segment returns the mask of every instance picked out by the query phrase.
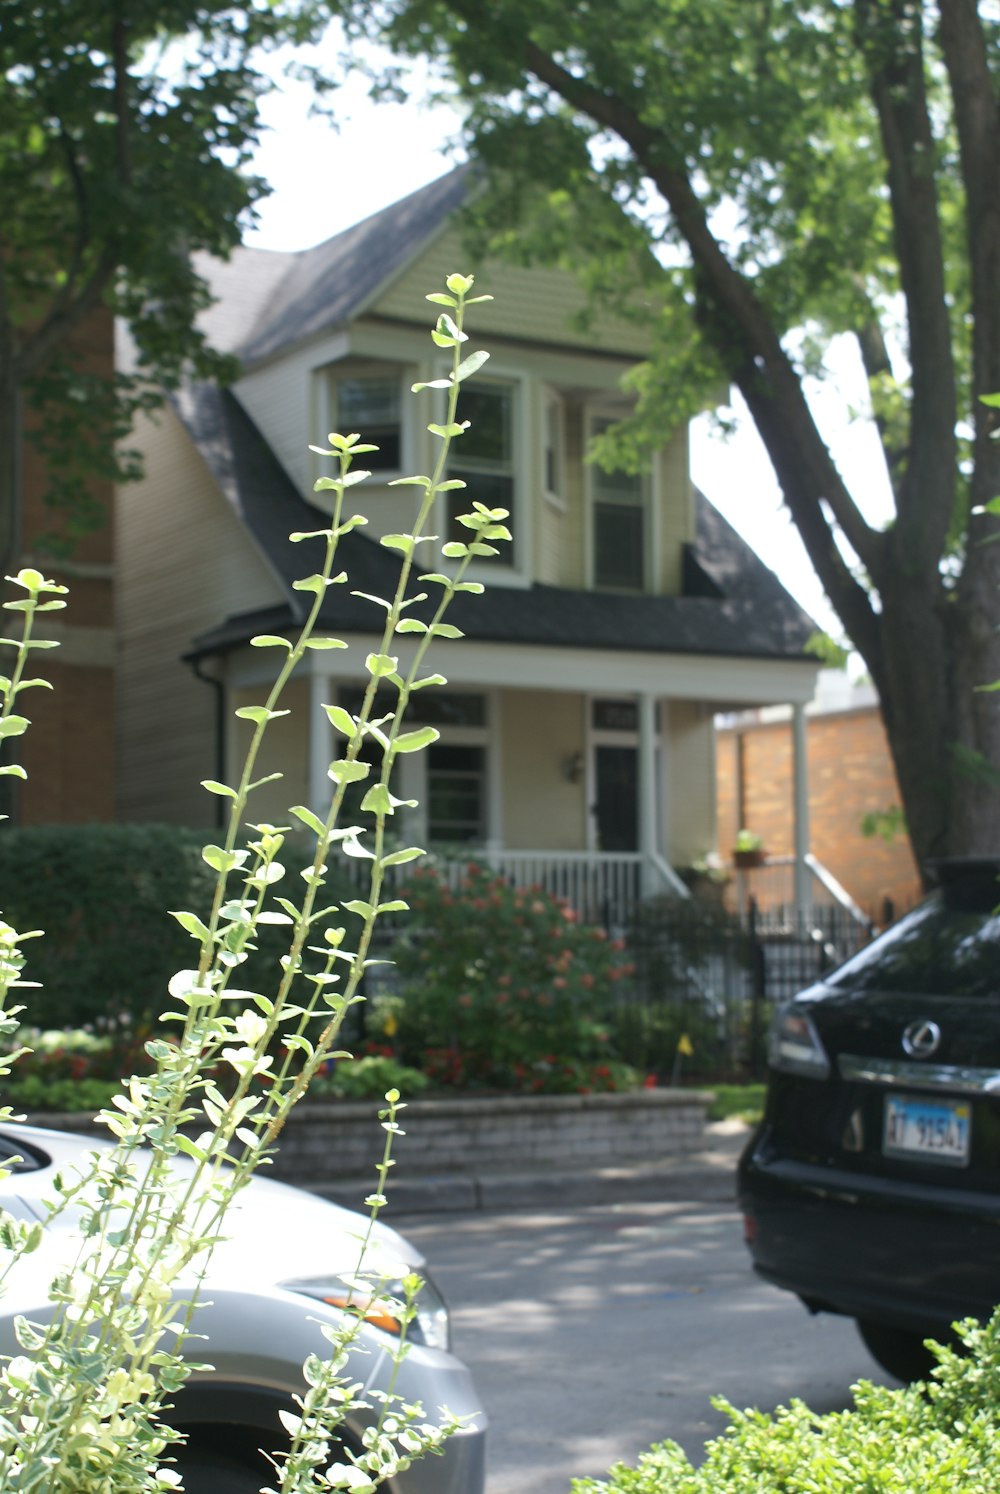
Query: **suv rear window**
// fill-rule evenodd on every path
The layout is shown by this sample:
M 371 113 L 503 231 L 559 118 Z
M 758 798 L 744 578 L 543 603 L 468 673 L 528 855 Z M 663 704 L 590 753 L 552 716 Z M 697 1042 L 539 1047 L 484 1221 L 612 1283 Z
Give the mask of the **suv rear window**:
M 1000 883 L 996 864 L 962 871 L 952 869 L 944 876 L 942 888 L 824 980 L 829 987 L 847 991 L 871 991 L 966 997 L 1000 996 Z

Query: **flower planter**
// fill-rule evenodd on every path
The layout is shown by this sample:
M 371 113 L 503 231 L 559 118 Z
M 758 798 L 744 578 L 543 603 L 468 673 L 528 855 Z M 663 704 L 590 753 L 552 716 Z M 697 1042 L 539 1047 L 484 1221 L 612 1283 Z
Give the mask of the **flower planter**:
M 736 868 L 742 870 L 757 868 L 765 864 L 766 860 L 766 852 L 762 847 L 743 850 L 734 850 L 733 855 L 733 862 Z

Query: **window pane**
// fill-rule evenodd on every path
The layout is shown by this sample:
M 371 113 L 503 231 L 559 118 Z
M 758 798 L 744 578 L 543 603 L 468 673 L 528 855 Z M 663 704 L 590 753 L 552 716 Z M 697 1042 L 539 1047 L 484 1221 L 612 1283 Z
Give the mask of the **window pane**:
M 362 465 L 374 471 L 398 470 L 401 462 L 401 426 L 399 381 L 394 377 L 358 377 L 339 380 L 337 386 L 337 425 L 342 435 L 357 431 L 366 443 L 370 442 L 378 447 L 377 451 L 364 454 Z
M 644 515 L 642 506 L 628 506 L 617 503 L 596 502 L 594 506 L 594 542 L 595 552 L 594 573 L 596 586 L 642 589 L 644 582 Z
M 508 466 L 512 459 L 512 393 L 511 388 L 465 383 L 458 398 L 457 417 L 459 421 L 469 420 L 472 426 L 455 443 L 453 450 L 455 458 L 463 464 L 469 463 L 476 466 L 480 463 Z
M 477 746 L 444 746 L 437 744 L 428 749 L 427 759 L 428 799 L 428 834 L 432 841 L 481 842 L 485 837 L 485 749 Z

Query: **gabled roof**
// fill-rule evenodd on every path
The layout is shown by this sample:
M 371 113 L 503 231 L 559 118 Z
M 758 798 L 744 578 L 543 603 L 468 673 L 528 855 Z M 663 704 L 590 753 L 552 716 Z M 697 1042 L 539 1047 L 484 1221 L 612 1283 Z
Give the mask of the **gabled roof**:
M 200 321 L 216 348 L 236 354 L 246 366 L 265 360 L 315 335 L 337 327 L 362 313 L 385 285 L 441 230 L 467 194 L 472 167 L 464 165 L 309 250 L 282 253 L 243 246 L 226 263 L 199 255 L 195 266 L 219 300 Z
M 582 648 L 803 660 L 805 643 L 817 627 L 771 572 L 702 494 L 697 495 L 697 533 L 686 570 L 694 594 L 671 597 L 615 594 L 535 584 L 525 589 L 495 584 L 481 597 L 457 597 L 448 616 L 472 640 Z M 304 616 L 309 597 L 292 589 L 292 581 L 319 568 L 321 542 L 290 543 L 288 533 L 322 527 L 321 515 L 304 500 L 233 393 L 204 384 L 184 391 L 175 401 L 176 410 L 226 498 L 276 572 L 288 598 L 284 606 L 232 616 L 193 642 L 190 658 L 242 647 L 255 633 L 293 628 Z M 398 558 L 358 529 L 343 538 L 337 564 L 348 572 L 350 586 L 330 587 L 323 609 L 322 626 L 341 633 L 370 633 L 381 627 L 384 612 L 353 591 L 391 597 L 398 572 Z

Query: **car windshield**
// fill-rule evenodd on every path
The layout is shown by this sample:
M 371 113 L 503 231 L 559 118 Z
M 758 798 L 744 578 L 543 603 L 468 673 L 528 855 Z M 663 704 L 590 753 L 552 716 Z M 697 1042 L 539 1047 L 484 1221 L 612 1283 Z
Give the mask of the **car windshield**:
M 968 897 L 951 888 L 932 896 L 825 979 L 828 986 L 845 991 L 874 991 L 962 997 L 1000 996 L 1000 889 L 990 891 L 989 906 L 983 907 L 983 897 Z

